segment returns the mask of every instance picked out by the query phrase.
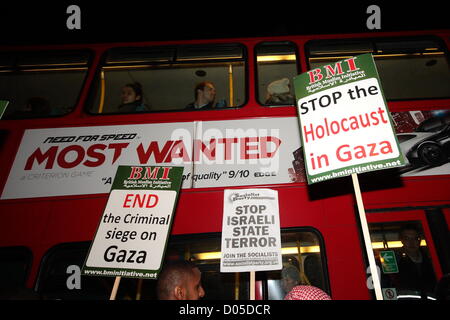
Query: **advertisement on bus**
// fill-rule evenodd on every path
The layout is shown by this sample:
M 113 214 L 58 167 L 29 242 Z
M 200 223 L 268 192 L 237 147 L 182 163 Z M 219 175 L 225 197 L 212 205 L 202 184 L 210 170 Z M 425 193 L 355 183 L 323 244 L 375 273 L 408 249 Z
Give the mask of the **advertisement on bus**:
M 1 199 L 11 199 L 108 193 L 112 183 L 114 173 L 118 165 L 176 165 L 184 167 L 182 188 L 199 188 L 270 184 L 301 183 L 306 182 L 304 155 L 297 118 L 290 117 L 279 118 L 156 124 L 34 129 L 26 130 L 2 194 Z M 449 114 L 448 110 L 418 111 L 393 112 L 391 115 L 401 150 L 406 160 L 406 166 L 397 169 L 402 176 L 444 175 L 450 173 Z M 376 145 L 373 152 L 381 152 L 384 146 Z M 341 158 L 349 154 L 343 146 Z M 364 150 L 370 156 L 371 146 Z M 373 115 L 388 118 L 384 113 Z M 362 154 L 356 150 L 354 156 Z

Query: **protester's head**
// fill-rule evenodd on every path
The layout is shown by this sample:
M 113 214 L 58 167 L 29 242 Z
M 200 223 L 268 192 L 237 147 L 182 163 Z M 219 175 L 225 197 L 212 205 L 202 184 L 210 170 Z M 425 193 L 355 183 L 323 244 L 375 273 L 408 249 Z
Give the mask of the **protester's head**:
M 133 83 L 129 83 L 122 87 L 121 92 L 121 98 L 122 104 L 126 104 L 138 102 L 142 102 L 143 97 L 143 93 L 142 86 L 139 82 L 135 82 Z
M 215 100 L 216 95 L 216 91 L 215 87 L 213 83 L 208 81 L 204 81 L 196 85 L 195 90 L 194 88 L 195 100 L 198 105 L 206 104 L 211 103 Z
M 175 262 L 170 262 L 164 265 L 158 279 L 157 289 L 158 299 L 161 300 L 197 300 L 203 297 L 205 294 L 204 290 L 201 284 L 201 272 L 193 263 L 186 261 L 177 261 Z
M 291 291 L 294 287 L 298 285 L 300 281 L 300 273 L 296 266 L 290 265 L 288 265 L 282 269 L 281 275 L 282 277 L 281 282 L 282 280 L 282 287 L 283 289 L 286 293 Z

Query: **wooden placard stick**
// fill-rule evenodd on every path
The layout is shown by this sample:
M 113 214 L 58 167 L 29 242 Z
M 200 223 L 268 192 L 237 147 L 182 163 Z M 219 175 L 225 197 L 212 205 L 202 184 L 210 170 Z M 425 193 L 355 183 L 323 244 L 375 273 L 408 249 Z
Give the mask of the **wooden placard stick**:
M 250 300 L 255 300 L 255 271 L 251 271 L 250 274 Z
M 375 292 L 376 300 L 383 300 L 382 290 L 381 289 L 380 279 L 378 273 L 370 237 L 366 215 L 362 199 L 358 178 L 356 173 L 352 173 L 352 178 L 355 194 L 357 202 L 358 210 L 365 246 L 366 251 L 369 261 L 369 266 Z
M 117 293 L 119 286 L 121 278 L 120 276 L 117 276 L 115 279 L 113 287 L 111 293 L 109 301 L 110 300 L 115 300 L 116 298 Z

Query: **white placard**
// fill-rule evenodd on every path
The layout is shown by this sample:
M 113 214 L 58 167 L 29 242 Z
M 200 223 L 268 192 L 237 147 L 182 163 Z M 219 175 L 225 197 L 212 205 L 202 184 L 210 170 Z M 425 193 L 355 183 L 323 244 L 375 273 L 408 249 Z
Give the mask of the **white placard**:
M 278 191 L 269 189 L 226 189 L 224 192 L 224 207 L 222 231 L 221 262 L 221 272 L 240 272 L 257 271 L 278 270 L 282 269 L 282 259 L 279 214 L 278 199 Z
M 350 175 L 354 173 L 361 173 L 403 166 L 404 162 L 391 120 L 374 61 L 370 53 L 344 60 L 309 71 L 298 76 L 294 80 L 299 114 L 300 126 L 306 171 L 309 184 Z
M 160 269 L 166 243 L 171 223 L 177 192 L 170 190 L 118 190 L 112 190 L 102 217 L 86 262 L 87 271 L 84 273 L 90 275 L 123 275 L 116 272 L 109 274 L 109 270 L 125 270 L 123 276 L 149 278 L 156 277 L 155 273 L 150 273 L 146 270 L 156 270 Z

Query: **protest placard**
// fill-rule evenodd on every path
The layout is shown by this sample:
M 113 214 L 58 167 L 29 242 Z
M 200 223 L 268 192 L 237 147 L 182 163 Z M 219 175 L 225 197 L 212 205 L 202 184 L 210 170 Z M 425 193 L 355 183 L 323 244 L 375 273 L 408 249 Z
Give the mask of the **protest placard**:
M 224 192 L 224 204 L 222 230 L 221 257 L 220 272 L 250 272 L 250 300 L 255 300 L 255 271 L 280 270 L 282 267 L 282 259 L 279 214 L 278 199 L 278 191 L 269 189 L 226 189 Z
M 369 261 L 369 267 L 377 300 L 383 300 L 381 287 L 374 256 L 364 207 L 357 174 L 372 171 L 404 166 L 405 162 L 394 131 L 391 117 L 389 113 L 374 60 L 371 54 L 363 54 L 313 69 L 294 78 L 294 82 L 296 95 L 305 167 L 308 184 L 351 175 L 354 188 L 365 248 Z
M 305 164 L 308 182 L 310 184 L 358 173 L 403 166 L 405 162 L 399 147 L 373 58 L 371 54 L 364 54 L 308 71 L 298 76 L 294 80 Z
M 112 187 L 108 201 L 89 251 L 83 270 L 83 275 L 126 277 L 148 279 L 156 279 L 161 267 L 172 223 L 183 171 L 183 167 L 168 167 L 156 166 L 152 167 L 128 166 L 119 166 Z
M 224 207 L 222 231 L 222 243 L 221 250 L 222 254 L 221 263 L 221 272 L 243 272 L 252 271 L 275 270 L 282 268 L 282 262 L 280 232 L 278 201 L 278 194 L 276 190 L 266 189 L 226 189 L 224 192 Z

